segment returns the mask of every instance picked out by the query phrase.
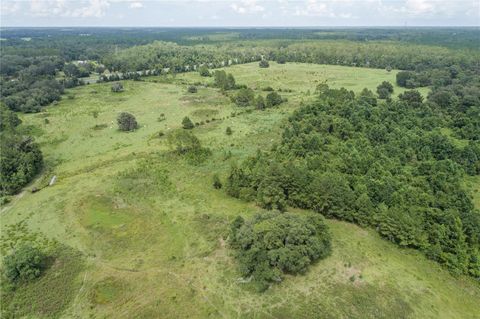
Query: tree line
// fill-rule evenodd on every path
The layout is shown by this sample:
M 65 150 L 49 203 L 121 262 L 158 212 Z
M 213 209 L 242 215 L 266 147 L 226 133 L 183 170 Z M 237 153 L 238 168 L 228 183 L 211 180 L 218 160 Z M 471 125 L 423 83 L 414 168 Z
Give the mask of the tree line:
M 463 273 L 480 278 L 480 213 L 476 209 L 463 182 L 465 175 L 480 175 L 480 142 L 470 138 L 461 143 L 448 134 L 452 116 L 460 116 L 470 110 L 458 109 L 455 103 L 445 107 L 436 103 L 434 98 L 423 102 L 414 91 L 404 93 L 400 99 L 378 101 L 373 93 L 366 89 L 358 95 L 344 89 L 333 90 L 324 84 L 317 89 L 318 99 L 294 112 L 283 131 L 281 142 L 269 151 L 261 152 L 238 165 L 232 166 L 225 185 L 227 193 L 238 198 L 255 201 L 266 209 L 285 211 L 289 206 L 310 209 L 325 216 L 336 218 L 375 228 L 382 236 L 401 246 L 419 249 L 428 257 L 437 261 L 456 273 Z M 470 107 L 478 111 L 479 104 Z

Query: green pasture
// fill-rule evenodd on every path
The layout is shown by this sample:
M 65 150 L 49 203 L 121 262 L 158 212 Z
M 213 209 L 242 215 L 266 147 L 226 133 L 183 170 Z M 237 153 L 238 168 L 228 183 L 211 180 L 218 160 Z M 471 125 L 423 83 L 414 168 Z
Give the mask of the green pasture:
M 73 248 L 62 250 L 63 262 L 52 267 L 37 282 L 19 287 L 14 295 L 8 293 L 1 303 L 5 316 L 33 318 L 393 318 L 476 318 L 480 312 L 480 285 L 465 277 L 455 277 L 417 251 L 399 248 L 383 239 L 373 230 L 334 220 L 328 220 L 333 240 L 333 255 L 313 265 L 305 275 L 290 277 L 262 293 L 254 292 L 246 279 L 240 278 L 227 244 L 229 224 L 238 214 L 247 217 L 260 210 L 255 204 L 237 200 L 212 187 L 212 177 L 217 172 L 224 183 L 230 165 L 271 146 L 280 139 L 283 122 L 302 100 L 311 97 L 317 84 L 326 80 L 328 85 L 360 91 L 365 86 L 373 90 L 383 80 L 394 82 L 395 72 L 334 66 L 271 63 L 270 69 L 259 69 L 257 64 L 240 65 L 228 68 L 240 84 L 247 84 L 261 93 L 264 86 L 294 90 L 284 94 L 290 100 L 277 108 L 260 111 L 238 108 L 217 89 L 201 86 L 196 94 L 187 93 L 187 86 L 195 82 L 210 82 L 212 78 L 201 78 L 195 73 L 180 74 L 175 77 L 150 77 L 144 82 L 122 81 L 126 91 L 112 94 L 109 83 L 93 84 L 69 90 L 62 101 L 37 114 L 27 114 L 22 117 L 24 127 L 32 132 L 41 145 L 47 166 L 43 175 L 1 210 L 2 255 L 16 243 L 28 240 L 55 241 Z M 193 164 L 170 151 L 164 134 L 180 128 L 184 115 L 201 124 L 192 131 L 212 153 L 203 163 Z M 124 133 L 117 130 L 116 117 L 123 110 L 135 115 L 140 126 L 135 132 Z M 41 188 L 55 174 L 58 182 L 35 193 L 29 191 L 33 185 Z M 230 137 L 224 133 L 228 126 L 234 131 Z M 53 287 L 62 287 L 62 293 L 55 293 Z

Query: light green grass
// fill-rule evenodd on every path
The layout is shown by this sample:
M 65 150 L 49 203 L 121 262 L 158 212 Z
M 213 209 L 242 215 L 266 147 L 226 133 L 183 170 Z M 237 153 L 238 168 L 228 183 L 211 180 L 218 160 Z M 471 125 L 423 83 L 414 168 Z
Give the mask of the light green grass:
M 334 88 L 339 88 L 343 87 L 358 93 L 367 88 L 376 93 L 376 87 L 384 81 L 390 82 L 394 87 L 394 91 L 393 95 L 396 96 L 406 90 L 396 85 L 396 78 L 397 70 L 388 71 L 380 69 L 325 65 L 298 63 L 293 63 L 279 64 L 275 62 L 270 62 L 270 68 L 260 68 L 257 62 L 253 63 L 237 65 L 225 68 L 226 72 L 233 74 L 238 84 L 244 84 L 255 89 L 260 89 L 270 86 L 276 90 L 282 89 L 293 90 L 297 95 L 300 93 L 306 94 L 309 90 L 313 94 L 318 84 L 325 83 Z M 179 75 L 179 78 L 183 78 L 195 81 L 211 81 L 201 76 L 197 73 L 191 72 Z M 429 88 L 420 88 L 418 89 L 425 97 L 428 92 Z
M 292 64 L 280 65 L 272 64 L 272 68 L 264 70 L 253 64 L 229 68 L 239 82 L 259 87 L 266 85 L 293 89 L 288 102 L 278 108 L 248 113 L 234 105 L 216 89 L 201 87 L 196 95 L 186 93 L 187 86 L 194 81 L 212 81 L 193 74 L 178 75 L 173 84 L 124 81 L 125 93 L 110 93 L 110 84 L 94 84 L 68 91 L 76 98 L 64 100 L 44 113 L 23 115 L 24 124 L 39 126 L 36 135 L 50 167 L 49 175 L 58 175 L 57 183 L 36 193 L 25 192 L 2 210 L 2 237 L 12 225 L 23 222 L 22 231 L 39 233 L 79 249 L 86 264 L 74 283 L 65 284 L 78 290 L 61 317 L 68 318 L 258 318 L 475 318 L 479 312 L 480 285 L 465 277 L 456 278 L 416 251 L 402 249 L 382 239 L 372 230 L 333 220 L 328 221 L 333 236 L 333 255 L 313 265 L 305 276 L 290 277 L 262 294 L 256 293 L 240 282 L 235 262 L 231 257 L 226 242 L 230 222 L 238 215 L 249 216 L 260 209 L 253 204 L 239 201 L 212 187 L 212 175 L 217 172 L 224 182 L 231 162 L 240 161 L 280 140 L 282 123 L 316 85 L 315 79 L 322 80 L 322 70 L 340 86 L 350 84 L 350 89 L 359 90 L 366 86 L 373 90 L 382 80 L 395 78 L 392 71 Z M 158 132 L 179 129 L 183 116 L 190 116 L 194 122 L 214 118 L 218 120 L 192 129 L 204 146 L 212 149 L 212 154 L 203 164 L 193 165 L 169 151 L 164 137 L 158 137 Z M 122 111 L 129 111 L 137 117 L 140 128 L 131 134 L 116 130 L 116 115 Z M 129 172 L 138 172 L 147 159 L 160 174 L 143 175 L 125 192 L 125 178 L 135 178 Z M 33 309 L 25 312 L 33 318 L 44 315 Z M 106 123 L 106 129 L 93 130 L 94 125 Z M 230 137 L 224 133 L 228 125 L 234 131 Z M 165 114 L 165 121 L 157 121 L 161 113 Z M 92 111 L 99 111 L 98 119 L 92 116 Z M 53 276 L 50 269 L 43 281 Z M 141 186 L 159 187 L 152 191 Z M 357 73 L 357 80 L 347 77 Z M 232 117 L 232 112 L 243 113 Z M 42 290 L 31 290 L 40 295 Z M 51 122 L 45 125 L 45 116 Z

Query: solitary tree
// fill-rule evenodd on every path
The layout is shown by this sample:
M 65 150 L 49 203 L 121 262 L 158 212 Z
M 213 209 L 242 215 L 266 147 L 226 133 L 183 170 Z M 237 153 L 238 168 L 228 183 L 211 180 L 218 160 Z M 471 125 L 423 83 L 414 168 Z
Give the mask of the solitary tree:
M 226 130 L 226 135 L 232 135 L 233 132 L 231 128 L 229 127 L 227 127 Z
M 191 93 L 197 93 L 197 87 L 192 85 L 193 86 L 189 86 L 188 88 L 188 92 Z
M 134 116 L 131 114 L 127 112 L 123 112 L 121 113 L 120 113 L 117 119 L 119 130 L 124 131 L 132 131 L 138 128 L 138 124 Z
M 182 123 L 182 127 L 185 129 L 192 129 L 194 128 L 194 124 L 190 119 L 190 118 L 186 116 L 186 117 L 183 118 Z
M 243 88 L 238 91 L 238 92 L 234 98 L 234 102 L 239 106 L 247 106 L 251 104 L 254 100 L 254 93 L 252 89 L 248 88 Z
M 5 257 L 3 264 L 6 278 L 13 283 L 21 281 L 29 281 L 40 276 L 43 269 L 44 269 L 46 256 L 37 248 L 28 244 L 24 244 Z
M 281 104 L 283 101 L 282 97 L 276 92 L 270 92 L 266 97 L 266 106 L 268 107 L 272 107 Z

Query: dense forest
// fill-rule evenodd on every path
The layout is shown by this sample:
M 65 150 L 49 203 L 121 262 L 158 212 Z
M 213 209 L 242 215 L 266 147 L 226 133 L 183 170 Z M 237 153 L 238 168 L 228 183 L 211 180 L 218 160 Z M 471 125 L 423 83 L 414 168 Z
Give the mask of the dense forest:
M 480 274 L 480 213 L 475 210 L 468 192 L 463 185 L 464 175 L 480 175 L 479 111 L 478 95 L 468 97 L 455 95 L 448 87 L 435 88 L 425 103 L 417 91 L 408 91 L 399 95 L 398 100 L 378 100 L 372 92 L 366 89 L 358 95 L 344 89 L 331 89 L 324 83 L 317 88 L 317 100 L 302 107 L 291 116 L 283 132 L 281 143 L 267 152 L 261 152 L 238 166 L 233 167 L 227 180 L 227 192 L 234 197 L 255 201 L 264 208 L 284 211 L 289 206 L 310 209 L 327 216 L 373 227 L 383 236 L 401 246 L 419 248 L 430 258 L 444 264 L 455 273 L 467 273 L 478 278 Z M 451 136 L 456 128 L 457 137 L 469 141 L 460 146 Z M 456 126 L 460 118 L 466 125 L 461 128 Z M 444 94 L 446 99 L 437 97 Z

